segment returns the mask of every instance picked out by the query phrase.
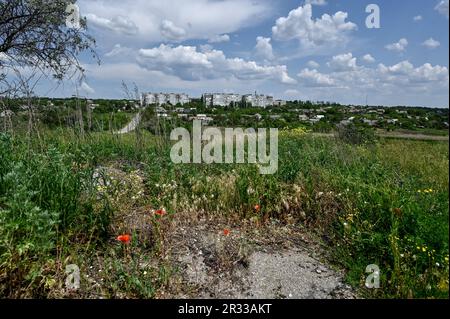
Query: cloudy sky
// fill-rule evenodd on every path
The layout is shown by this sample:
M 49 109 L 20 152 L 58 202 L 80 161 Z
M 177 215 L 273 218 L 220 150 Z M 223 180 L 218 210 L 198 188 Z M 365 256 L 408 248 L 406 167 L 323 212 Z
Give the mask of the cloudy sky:
M 90 97 L 122 98 L 121 82 L 136 83 L 142 91 L 185 92 L 198 97 L 204 92 L 234 92 L 239 93 L 256 92 L 274 95 L 274 98 L 331 101 L 364 105 L 367 97 L 369 104 L 396 105 L 417 105 L 435 107 L 448 107 L 449 91 L 449 75 L 448 68 L 449 46 L 448 40 L 449 0 L 352 0 L 170 0 L 80 0 L 81 15 L 87 18 L 90 32 L 96 37 L 101 66 L 86 55 L 81 57 L 87 76 L 81 88 L 82 93 Z M 380 7 L 380 28 L 366 28 L 366 7 L 373 2 Z M 68 96 L 74 93 L 72 86 L 66 85 L 54 90 L 51 82 L 40 86 L 40 93 L 55 96 Z

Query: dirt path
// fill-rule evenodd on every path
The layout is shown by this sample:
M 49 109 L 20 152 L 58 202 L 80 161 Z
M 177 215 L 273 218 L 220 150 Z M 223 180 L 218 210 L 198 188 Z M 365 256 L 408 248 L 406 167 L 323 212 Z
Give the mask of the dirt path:
M 138 113 L 126 126 L 117 132 L 115 133 L 118 134 L 126 134 L 131 132 L 135 130 L 139 124 L 141 120 L 141 113 Z

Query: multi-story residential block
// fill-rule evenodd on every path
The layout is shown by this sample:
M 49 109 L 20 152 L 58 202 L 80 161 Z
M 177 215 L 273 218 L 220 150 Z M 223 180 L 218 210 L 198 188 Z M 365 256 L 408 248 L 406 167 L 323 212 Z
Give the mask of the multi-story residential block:
M 225 107 L 228 106 L 235 106 L 241 103 L 246 104 L 250 104 L 254 107 L 259 107 L 264 108 L 276 105 L 280 106 L 285 105 L 286 102 L 280 100 L 274 101 L 274 98 L 271 96 L 252 94 L 245 95 L 224 93 L 204 93 L 202 99 L 203 97 L 203 102 L 206 107 L 219 106 Z
M 239 103 L 242 102 L 242 95 L 237 94 L 221 93 L 205 93 L 207 94 L 203 94 L 203 102 L 206 107 L 219 106 L 223 107 L 230 106 L 230 105 L 234 106 Z
M 258 107 L 265 108 L 271 106 L 282 106 L 286 104 L 286 102 L 280 100 L 274 101 L 274 97 L 270 96 L 254 94 L 243 95 L 231 93 L 205 93 L 202 97 L 204 105 L 207 107 L 221 106 L 219 107 L 235 106 L 239 106 L 241 103 L 249 105 L 250 104 L 254 107 Z M 141 95 L 141 106 L 155 105 L 160 106 L 169 104 L 174 106 L 179 104 L 184 105 L 190 103 L 191 100 L 187 94 L 167 93 L 146 93 Z
M 253 108 L 254 107 L 259 107 L 264 108 L 275 105 L 274 104 L 274 100 L 272 96 L 261 95 L 255 94 L 251 94 L 253 95 L 244 95 L 243 99 L 246 104 L 251 104 Z
M 142 95 L 141 102 L 142 106 L 155 105 L 159 105 L 159 106 L 168 104 L 175 105 L 179 104 L 183 105 L 189 103 L 191 100 L 187 94 L 167 93 L 146 93 Z

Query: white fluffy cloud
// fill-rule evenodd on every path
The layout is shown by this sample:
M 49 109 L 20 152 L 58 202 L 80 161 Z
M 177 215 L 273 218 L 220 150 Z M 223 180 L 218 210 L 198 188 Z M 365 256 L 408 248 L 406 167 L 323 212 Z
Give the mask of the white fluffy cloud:
M 272 5 L 268 0 L 229 0 L 225 1 L 207 0 L 168 0 L 164 1 L 156 0 L 78 0 L 82 14 L 87 16 L 91 23 L 101 27 L 106 32 L 101 35 L 105 42 L 110 35 L 108 31 L 119 29 L 135 35 L 132 39 L 136 45 L 140 45 L 144 41 L 154 43 L 162 41 L 167 38 L 161 34 L 161 25 L 164 20 L 170 21 L 178 28 L 175 34 L 170 33 L 171 26 L 164 28 L 169 30 L 169 35 L 175 35 L 176 38 L 181 37 L 181 28 L 187 33 L 182 39 L 209 39 L 215 36 L 235 32 L 244 27 L 254 25 L 266 18 L 271 11 Z M 128 21 L 121 27 L 116 26 L 122 20 Z M 111 41 L 118 42 L 117 39 Z
M 389 44 L 385 46 L 385 48 L 391 51 L 397 52 L 401 52 L 405 51 L 407 46 L 408 46 L 408 42 L 407 39 L 403 38 L 396 43 Z
M 275 40 L 285 41 L 295 39 L 299 40 L 305 47 L 315 47 L 324 45 L 331 46 L 339 44 L 347 41 L 349 33 L 357 29 L 356 23 L 346 22 L 348 14 L 341 11 L 337 12 L 333 15 L 324 14 L 321 18 L 314 20 L 312 16 L 312 8 L 311 4 L 306 4 L 290 12 L 287 17 L 282 17 L 276 20 L 276 25 L 271 29 Z
M 273 49 L 271 44 L 271 40 L 272 39 L 259 36 L 256 39 L 257 44 L 256 42 L 255 50 L 257 55 L 263 57 L 264 59 L 271 60 L 274 58 Z
M 335 82 L 329 75 L 320 73 L 315 69 L 309 70 L 311 69 L 306 68 L 301 71 L 298 75 L 304 85 L 312 87 L 326 87 L 335 86 Z
M 392 66 L 388 66 L 388 67 L 383 64 L 379 64 L 379 65 L 378 69 L 384 74 L 401 75 L 405 75 L 412 74 L 410 73 L 414 70 L 414 66 L 408 61 L 406 60 Z
M 138 61 L 141 66 L 151 70 L 155 70 L 162 71 L 167 74 L 174 75 L 184 80 L 196 81 L 209 79 L 233 77 L 240 80 L 274 80 L 280 83 L 287 84 L 294 84 L 297 82 L 288 75 L 287 67 L 283 65 L 269 66 L 262 66 L 253 61 L 247 61 L 240 58 L 227 58 L 223 52 L 219 50 L 206 50 L 202 52 L 198 51 L 196 47 L 190 46 L 181 46 L 174 47 L 162 44 L 158 47 L 139 50 Z
M 428 39 L 422 43 L 422 45 L 430 49 L 434 49 L 440 46 L 440 42 L 436 40 L 432 39 L 434 38 L 430 38 Z
M 216 35 L 212 37 L 209 39 L 208 40 L 209 43 L 218 43 L 229 42 L 230 40 L 230 36 L 228 34 L 224 34 L 222 35 Z
M 86 15 L 87 21 L 88 21 L 88 25 L 92 25 L 100 28 L 115 32 L 116 33 L 128 35 L 134 35 L 138 33 L 138 28 L 134 22 L 125 17 L 121 15 L 114 16 L 110 19 L 106 18 L 103 18 L 91 13 Z
M 311 61 L 308 61 L 307 66 L 310 68 L 314 69 L 318 69 L 320 66 L 320 64 L 313 60 L 309 60 Z
M 355 70 L 357 67 L 357 61 L 356 57 L 353 57 L 352 53 L 348 53 L 346 54 L 340 54 L 342 55 L 333 56 L 331 60 L 327 64 L 330 68 L 337 72 L 350 71 Z
M 160 25 L 159 29 L 163 37 L 170 40 L 179 40 L 183 39 L 186 35 L 186 31 L 182 28 L 178 26 L 175 25 L 172 21 L 168 20 L 163 20 Z
M 105 53 L 105 57 L 109 58 L 118 57 L 122 57 L 131 55 L 133 52 L 133 50 L 127 47 L 124 47 L 119 44 L 116 44 L 110 52 Z
M 399 95 L 399 92 L 416 92 L 420 91 L 425 93 L 438 92 L 442 94 L 448 90 L 449 80 L 449 73 L 447 67 L 438 65 L 433 66 L 429 63 L 416 67 L 407 60 L 390 66 L 380 64 L 374 68 L 366 67 L 362 66 L 356 67 L 353 61 L 348 64 L 342 63 L 343 66 L 347 66 L 347 70 L 334 70 L 328 73 L 320 72 L 315 69 L 304 68 L 298 75 L 301 83 L 304 87 L 317 88 L 328 88 L 333 91 L 338 90 L 342 95 L 342 90 L 352 90 L 355 92 L 377 92 L 380 96 L 388 94 Z M 354 59 L 347 55 L 347 59 L 339 59 L 339 61 L 351 61 Z
M 423 20 L 423 17 L 420 15 L 418 15 L 414 17 L 413 20 L 413 21 L 418 22 Z
M 363 56 L 362 59 L 364 62 L 368 63 L 372 63 L 376 62 L 375 58 L 371 55 L 369 54 L 367 54 Z
M 414 65 L 406 60 L 392 66 L 386 66 L 383 64 L 379 64 L 378 69 L 379 73 L 383 76 L 384 79 L 394 83 L 396 82 L 406 84 L 410 84 L 440 82 L 448 85 L 449 75 L 448 68 L 440 65 L 432 66 L 429 62 L 419 67 L 414 67 Z
M 441 14 L 449 18 L 449 0 L 442 0 L 436 5 L 435 10 L 436 10 Z

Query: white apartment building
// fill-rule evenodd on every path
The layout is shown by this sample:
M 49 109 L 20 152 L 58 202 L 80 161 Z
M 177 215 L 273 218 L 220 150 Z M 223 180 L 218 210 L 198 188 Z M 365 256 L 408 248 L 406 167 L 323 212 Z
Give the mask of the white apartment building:
M 174 106 L 178 104 L 184 105 L 190 102 L 191 100 L 187 94 L 181 93 L 182 94 L 174 93 L 146 93 L 142 95 L 141 105 L 145 106 L 152 105 L 156 105 L 160 106 L 163 105 L 170 104 Z
M 274 104 L 274 98 L 271 96 L 253 94 L 251 95 L 244 95 L 243 99 L 246 104 L 251 104 L 253 108 L 254 107 L 259 107 L 264 108 L 275 105 Z
M 242 102 L 248 104 L 250 104 L 254 107 L 258 107 L 265 108 L 269 106 L 280 105 L 278 106 L 284 105 L 279 101 L 275 102 L 273 97 L 271 96 L 252 94 L 245 95 L 224 93 L 204 93 L 203 96 L 203 101 L 204 105 L 208 107 L 213 106 L 219 106 L 224 107 L 237 104 Z
M 238 103 L 242 102 L 242 95 L 237 94 L 221 93 L 205 93 L 207 94 L 203 94 L 203 101 L 204 105 L 208 107 L 211 106 L 219 106 L 224 107 L 237 104 Z

